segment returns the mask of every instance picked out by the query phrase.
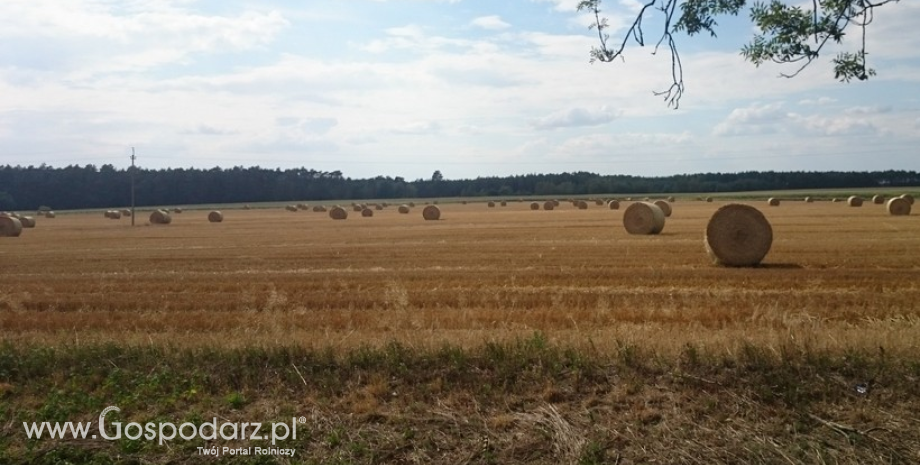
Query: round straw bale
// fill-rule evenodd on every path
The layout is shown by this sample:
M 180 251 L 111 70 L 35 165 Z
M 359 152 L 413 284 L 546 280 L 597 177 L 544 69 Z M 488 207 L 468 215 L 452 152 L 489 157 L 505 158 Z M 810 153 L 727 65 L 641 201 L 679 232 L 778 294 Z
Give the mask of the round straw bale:
M 104 217 L 106 218 L 110 218 L 112 213 L 112 211 L 110 210 L 108 210 L 104 212 Z
M 630 205 L 625 211 L 623 217 L 623 223 L 626 230 L 629 234 L 648 235 L 652 235 L 660 233 L 663 229 L 665 225 L 665 216 L 660 207 L 652 203 L 644 202 L 637 202 Z
M 780 199 L 771 197 L 771 198 L 768 199 L 768 205 L 771 206 L 779 206 L 780 204 Z
M 338 220 L 345 220 L 348 216 L 348 211 L 343 208 L 339 206 L 336 206 L 329 211 L 329 215 L 331 219 Z
M 248 204 L 245 204 L 243 207 L 244 210 L 250 210 L 251 208 L 252 207 Z
M 532 202 L 530 205 L 530 209 L 533 210 L 539 210 L 540 208 L 540 204 L 537 202 Z
M 615 200 L 610 200 L 607 205 L 610 210 L 618 210 L 620 207 L 620 203 L 618 200 L 614 199 Z
M 364 209 L 365 208 L 361 205 L 359 204 L 353 206 L 353 211 L 358 212 L 362 212 Z
M 440 219 L 441 212 L 438 206 L 430 205 L 423 209 L 423 219 L 432 221 Z
M 12 214 L 11 212 L 9 216 L 16 219 L 20 219 L 23 217 L 19 214 L 14 212 Z
M 110 212 L 109 218 L 112 219 L 116 220 L 120 220 L 122 216 L 122 213 L 119 211 L 115 210 Z
M 576 202 L 576 207 L 581 210 L 585 210 L 588 209 L 588 204 L 586 201 L 582 200 Z
M 501 207 L 506 207 L 507 205 L 507 201 L 501 201 L 500 204 Z
M 163 210 L 156 210 L 151 213 L 149 221 L 152 224 L 161 224 L 165 225 L 170 224 L 172 220 L 170 215 L 167 211 Z
M 184 209 L 177 207 L 173 209 L 174 214 L 175 213 L 180 214 L 184 211 L 182 210 Z
M 417 205 L 413 202 L 409 202 L 408 205 L 409 207 L 413 208 Z
M 773 240 L 773 234 L 771 225 L 760 211 L 750 205 L 736 204 L 729 204 L 719 208 L 710 219 L 705 232 L 704 240 L 707 252 L 715 264 L 735 267 L 754 266 L 760 263 L 769 251 Z
M 908 194 L 903 194 L 899 197 L 906 200 L 912 205 L 914 204 L 914 198 L 912 195 Z
M 848 199 L 848 205 L 851 207 L 861 207 L 863 203 L 863 199 L 861 197 L 857 196 L 850 196 Z
M 398 207 L 398 212 L 402 214 L 407 214 L 410 212 L 410 208 L 408 205 L 404 204 Z
M 121 215 L 125 217 L 131 217 L 132 214 L 130 209 L 123 209 L 121 210 L 120 211 Z
M 872 198 L 872 202 L 875 204 L 882 205 L 880 204 L 885 204 L 885 197 L 882 195 L 874 195 Z
M 544 210 L 551 211 L 554 209 L 557 204 L 556 202 L 552 201 L 546 201 L 543 206 Z
M 376 205 L 375 206 L 375 210 L 381 211 L 385 208 L 382 205 L 378 204 Z
M 19 220 L 23 228 L 35 228 L 36 224 L 36 222 L 34 218 L 30 216 L 20 216 Z
M 705 200 L 707 203 L 711 203 L 713 202 L 713 198 L 711 197 L 706 197 Z
M 666 200 L 670 203 L 674 203 L 676 200 L 674 196 L 668 196 Z
M 809 196 L 806 196 L 804 199 L 805 202 L 807 203 L 811 203 L 813 202 L 813 198 Z
M 468 201 L 464 200 L 462 200 L 461 203 L 463 205 L 467 205 L 468 203 Z
M 55 218 L 56 216 L 55 212 L 53 211 L 46 211 L 44 215 L 47 218 Z
M 837 198 L 833 198 L 832 201 L 833 203 L 837 203 L 841 200 Z
M 488 207 L 490 208 L 494 208 L 496 205 L 494 201 L 489 201 L 487 204 Z
M 911 205 L 909 201 L 900 197 L 894 197 L 887 201 L 887 209 L 890 215 L 897 216 L 903 216 L 910 215 L 911 211 Z
M 559 207 L 560 205 L 560 201 L 555 199 L 552 201 L 554 207 Z
M 666 217 L 670 217 L 672 213 L 672 208 L 670 204 L 666 201 L 662 200 L 658 200 L 653 203 L 656 205 L 661 209 L 665 216 Z
M 361 212 L 362 217 L 373 217 L 375 211 L 369 208 L 364 208 Z
M 0 216 L 0 237 L 18 237 L 21 235 L 23 227 L 21 222 L 19 219 L 8 216 Z
M 223 221 L 223 216 L 222 212 L 218 211 L 214 210 L 216 211 L 212 211 L 208 214 L 208 218 L 209 222 L 214 223 L 219 223 Z
M 297 206 L 293 205 L 287 205 L 285 208 L 288 211 L 295 212 L 299 211 L 298 210 Z
M 327 210 L 325 206 L 319 205 L 317 206 L 315 206 L 312 208 L 313 212 L 326 212 Z
M 596 199 L 595 202 L 596 206 L 603 206 L 604 204 L 604 200 L 602 199 Z

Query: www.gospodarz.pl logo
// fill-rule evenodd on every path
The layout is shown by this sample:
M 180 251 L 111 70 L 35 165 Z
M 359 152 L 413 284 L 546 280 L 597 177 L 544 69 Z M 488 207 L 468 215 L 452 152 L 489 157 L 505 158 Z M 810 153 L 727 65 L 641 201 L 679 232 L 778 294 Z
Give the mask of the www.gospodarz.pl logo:
M 111 441 L 123 439 L 156 441 L 161 445 L 178 439 L 187 440 L 200 439 L 211 441 L 222 439 L 228 441 L 271 441 L 272 446 L 281 441 L 297 439 L 297 425 L 306 423 L 306 417 L 292 417 L 290 423 L 284 422 L 219 422 L 215 416 L 212 421 L 199 424 L 188 422 L 177 425 L 171 422 L 149 422 L 145 423 L 131 422 L 125 424 L 116 421 L 106 422 L 106 415 L 112 412 L 121 412 L 118 406 L 109 406 L 100 413 L 96 432 L 93 432 L 93 422 L 22 422 L 28 439 L 71 439 L 96 440 L 100 438 Z M 262 448 L 224 448 L 227 455 L 293 455 L 294 449 Z

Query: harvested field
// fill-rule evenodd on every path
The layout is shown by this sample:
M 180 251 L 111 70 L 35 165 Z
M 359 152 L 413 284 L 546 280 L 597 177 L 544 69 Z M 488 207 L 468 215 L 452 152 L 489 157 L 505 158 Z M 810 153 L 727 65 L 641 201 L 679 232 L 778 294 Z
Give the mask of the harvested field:
M 466 345 L 543 331 L 560 340 L 578 342 L 590 334 L 594 344 L 607 345 L 620 338 L 674 352 L 689 341 L 727 349 L 747 340 L 775 345 L 788 340 L 790 332 L 824 347 L 872 346 L 881 342 L 906 350 L 917 350 L 920 339 L 920 216 L 892 217 L 883 209 L 869 210 L 818 202 L 762 211 L 774 228 L 774 244 L 761 269 L 723 269 L 712 265 L 701 242 L 708 220 L 720 204 L 686 203 L 658 237 L 632 236 L 622 229 L 622 211 L 603 209 L 533 216 L 527 203 L 487 210 L 476 204 L 443 206 L 447 220 L 429 223 L 391 210 L 380 212 L 374 222 L 329 222 L 325 215 L 278 216 L 271 210 L 235 210 L 233 228 L 214 229 L 199 217 L 175 217 L 169 229 L 99 222 L 94 214 L 64 214 L 1 248 L 0 334 L 7 340 L 51 342 L 63 336 L 89 341 L 168 342 L 187 346 L 219 340 L 228 345 L 265 344 L 296 340 L 303 344 L 344 346 L 410 338 L 414 344 L 450 342 Z M 394 246 L 424 250 L 423 254 L 402 254 Z
M 726 268 L 712 265 L 701 239 L 711 216 L 724 202 L 684 202 L 659 236 L 630 236 L 622 227 L 623 210 L 562 208 L 551 214 L 533 214 L 527 201 L 501 209 L 442 202 L 443 220 L 434 222 L 388 210 L 376 212 L 373 221 L 331 221 L 324 215 L 279 215 L 276 209 L 233 210 L 233 222 L 216 229 L 201 215 L 177 215 L 168 228 L 99 221 L 98 214 L 65 213 L 16 239 L 0 243 L 0 463 L 200 463 L 199 442 L 174 440 L 169 448 L 149 441 L 26 441 L 22 421 L 94 421 L 105 406 L 119 405 L 124 421 L 183 420 L 277 421 L 303 415 L 293 461 L 241 458 L 239 463 L 915 463 L 919 461 L 920 321 L 920 216 L 892 216 L 883 208 L 848 208 L 845 204 L 789 202 L 781 208 L 759 208 L 773 227 L 773 245 L 760 268 Z

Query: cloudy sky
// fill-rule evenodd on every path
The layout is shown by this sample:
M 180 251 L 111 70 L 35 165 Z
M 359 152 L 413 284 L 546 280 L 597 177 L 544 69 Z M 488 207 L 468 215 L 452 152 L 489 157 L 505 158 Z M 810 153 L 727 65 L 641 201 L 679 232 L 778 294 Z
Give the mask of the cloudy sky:
M 450 179 L 495 175 L 575 171 L 647 175 L 754 170 L 833 170 L 920 169 L 920 2 L 910 0 L 880 8 L 868 36 L 870 60 L 879 75 L 866 83 L 841 84 L 833 79 L 829 54 L 793 80 L 777 77 L 784 68 L 746 64 L 737 52 L 753 31 L 745 17 L 722 21 L 719 38 L 680 36 L 687 91 L 678 110 L 670 109 L 652 92 L 669 86 L 669 57 L 646 48 L 629 48 L 625 63 L 589 64 L 588 53 L 596 40 L 588 17 L 574 10 L 578 0 L 1 0 L 0 5 L 0 165 L 128 164 L 132 145 L 142 167 L 301 167 L 340 171 L 353 179 L 380 175 L 427 179 L 437 169 Z M 616 38 L 635 14 L 636 0 L 606 0 L 612 35 Z

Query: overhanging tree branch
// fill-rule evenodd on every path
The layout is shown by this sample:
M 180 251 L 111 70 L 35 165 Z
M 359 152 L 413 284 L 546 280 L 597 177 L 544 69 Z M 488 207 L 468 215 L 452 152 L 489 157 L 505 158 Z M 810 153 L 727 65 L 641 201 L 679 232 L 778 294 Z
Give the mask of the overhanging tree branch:
M 866 29 L 873 21 L 875 8 L 901 0 L 812 0 L 810 9 L 805 9 L 794 0 L 770 0 L 768 4 L 755 0 L 750 7 L 750 18 L 759 31 L 750 42 L 740 49 L 743 57 L 757 66 L 767 61 L 782 64 L 800 64 L 793 73 L 780 73 L 782 77 L 792 78 L 799 74 L 819 57 L 829 43 L 841 44 L 850 25 L 860 29 L 861 39 L 857 50 L 840 52 L 833 60 L 835 78 L 846 83 L 852 79 L 865 80 L 877 73 L 867 66 Z M 748 0 L 647 0 L 617 45 L 612 47 L 607 32 L 610 23 L 601 13 L 601 0 L 582 0 L 577 9 L 591 12 L 595 20 L 591 27 L 597 28 L 599 47 L 592 47 L 590 61 L 611 62 L 618 58 L 625 61 L 623 52 L 631 41 L 641 46 L 645 45 L 644 22 L 652 11 L 660 11 L 663 15 L 661 35 L 653 51 L 655 55 L 662 43 L 667 43 L 672 63 L 671 70 L 672 84 L 668 89 L 653 93 L 664 97 L 668 107 L 678 108 L 685 89 L 683 81 L 683 69 L 674 33 L 683 31 L 692 36 L 701 32 L 708 32 L 712 37 L 716 37 L 717 16 L 736 15 L 747 6 Z

